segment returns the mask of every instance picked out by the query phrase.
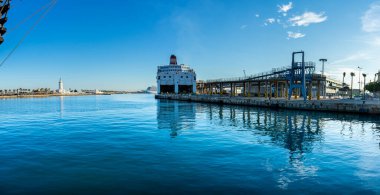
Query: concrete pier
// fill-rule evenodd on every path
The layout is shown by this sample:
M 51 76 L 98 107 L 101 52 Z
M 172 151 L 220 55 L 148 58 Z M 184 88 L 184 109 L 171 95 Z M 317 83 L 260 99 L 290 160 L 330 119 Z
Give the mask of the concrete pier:
M 342 100 L 310 100 L 306 101 L 302 100 L 288 100 L 284 98 L 273 99 L 263 98 L 241 97 L 236 97 L 212 95 L 190 95 L 168 94 L 161 94 L 159 95 L 155 95 L 156 99 L 167 99 L 183 101 L 188 101 L 208 103 L 239 105 L 248 106 L 265 107 L 279 109 L 294 109 L 301 110 L 333 112 L 349 113 L 353 113 L 375 115 L 380 115 L 380 101 L 365 101 L 344 99 Z

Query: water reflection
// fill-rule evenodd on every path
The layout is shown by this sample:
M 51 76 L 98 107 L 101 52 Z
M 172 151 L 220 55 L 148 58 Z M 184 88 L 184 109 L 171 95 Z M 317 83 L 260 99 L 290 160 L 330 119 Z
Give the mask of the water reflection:
M 64 117 L 63 116 L 64 108 L 64 98 L 65 97 L 61 96 L 59 98 L 60 105 L 59 110 L 60 114 L 60 118 Z
M 181 130 L 191 130 L 195 131 L 200 127 L 194 124 L 198 121 L 207 121 L 207 127 L 212 127 L 212 130 L 225 131 L 226 134 L 241 133 L 249 136 L 242 138 L 253 144 L 279 146 L 275 148 L 283 148 L 288 151 L 285 157 L 287 160 L 286 164 L 279 165 L 276 159 L 267 157 L 263 165 L 268 173 L 273 174 L 279 188 L 284 189 L 288 189 L 291 183 L 300 182 L 306 178 L 311 178 L 318 177 L 322 169 L 327 169 L 317 162 L 321 160 L 318 156 L 327 151 L 333 151 L 338 150 L 342 155 L 337 157 L 343 159 L 350 158 L 350 154 L 355 150 L 359 156 L 368 148 L 370 154 L 376 151 L 380 140 L 380 119 L 376 116 L 367 116 L 346 114 L 313 112 L 285 110 L 274 110 L 263 108 L 244 107 L 236 106 L 169 101 L 171 100 L 160 100 L 157 104 L 158 109 L 157 113 L 158 125 L 158 129 L 167 129 L 171 131 L 170 136 L 173 137 L 180 135 Z M 364 158 L 362 161 L 370 164 L 374 160 Z M 354 138 L 351 143 L 345 144 L 347 139 Z M 324 158 L 335 157 L 335 152 L 331 156 L 327 155 Z M 357 146 L 361 142 L 366 144 L 362 146 Z M 350 144 L 354 144 L 356 146 L 350 149 Z M 366 142 L 361 141 L 357 143 L 357 140 L 365 140 Z M 325 142 L 334 143 L 332 146 Z M 262 152 L 270 155 L 270 151 L 266 152 Z M 309 155 L 317 155 L 312 157 Z
M 181 102 L 166 100 L 158 100 L 157 105 L 157 113 L 158 129 L 170 129 L 170 136 L 173 138 L 178 135 L 178 131 L 183 130 L 187 130 L 194 129 L 195 122 L 196 110 L 195 105 L 191 103 Z
M 380 122 L 377 116 L 367 116 L 347 114 L 311 112 L 288 110 L 274 110 L 263 108 L 244 107 L 236 106 L 208 104 L 204 104 L 166 100 L 158 100 L 157 105 L 157 120 L 159 129 L 168 129 L 171 131 L 170 136 L 173 137 L 177 136 L 180 130 L 192 130 L 195 126 L 196 115 L 207 118 L 210 123 L 216 128 L 220 126 L 226 127 L 230 126 L 231 130 L 244 131 L 251 131 L 253 140 L 259 143 L 269 143 L 278 145 L 289 150 L 292 154 L 310 152 L 314 146 L 324 140 L 324 134 L 325 126 L 328 121 L 334 121 L 342 123 L 330 130 L 340 129 L 340 135 L 352 138 L 356 134 L 364 135 L 370 133 L 377 137 L 380 141 Z
M 223 106 L 207 105 L 208 108 L 202 110 L 207 113 L 209 120 L 214 124 L 225 126 L 230 126 L 236 128 L 241 131 L 251 131 L 255 138 L 259 138 L 258 142 L 267 142 L 274 143 L 292 151 L 306 152 L 312 150 L 314 142 L 320 142 L 323 138 L 321 132 L 321 118 L 314 115 L 301 114 L 293 111 L 278 111 L 260 108 L 241 107 L 229 106 Z M 265 139 L 267 136 L 269 140 Z

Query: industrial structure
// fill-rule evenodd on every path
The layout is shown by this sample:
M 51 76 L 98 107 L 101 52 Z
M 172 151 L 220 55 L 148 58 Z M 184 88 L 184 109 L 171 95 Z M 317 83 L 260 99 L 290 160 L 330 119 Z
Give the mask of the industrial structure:
M 291 66 L 273 69 L 270 71 L 248 76 L 240 77 L 236 78 L 218 79 L 203 81 L 199 81 L 197 84 L 197 90 L 198 94 L 213 94 L 234 96 L 255 97 L 278 98 L 296 99 L 301 97 L 305 100 L 315 98 L 319 100 L 321 97 L 325 97 L 338 95 L 339 89 L 342 88 L 342 83 L 333 79 L 328 78 L 324 75 L 315 73 L 315 62 L 305 62 L 305 53 L 301 51 L 293 53 Z M 301 54 L 301 60 L 296 61 L 296 56 Z
M 169 65 L 158 66 L 157 75 L 156 80 L 157 78 L 157 94 L 164 93 L 187 94 L 192 93 L 196 93 L 196 73 L 190 67 L 183 64 L 177 65 L 177 59 L 175 55 L 171 55 Z

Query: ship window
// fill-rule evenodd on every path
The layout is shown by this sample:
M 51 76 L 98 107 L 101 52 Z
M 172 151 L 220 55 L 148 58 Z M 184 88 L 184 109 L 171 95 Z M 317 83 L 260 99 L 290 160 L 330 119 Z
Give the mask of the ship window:
M 171 76 L 168 77 L 171 78 Z
M 185 77 L 188 78 L 188 76 Z
M 160 76 L 158 76 L 158 81 L 160 78 Z
M 166 78 L 166 76 L 163 77 Z
M 180 77 L 183 78 L 183 76 Z
M 194 80 L 196 80 L 196 77 L 194 75 Z

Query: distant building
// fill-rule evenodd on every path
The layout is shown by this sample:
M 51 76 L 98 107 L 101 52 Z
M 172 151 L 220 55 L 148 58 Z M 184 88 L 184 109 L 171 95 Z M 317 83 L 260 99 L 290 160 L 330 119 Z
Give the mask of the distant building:
M 343 83 L 342 83 L 339 81 L 332 78 L 326 77 L 326 81 L 325 83 L 326 85 L 323 90 L 325 91 L 322 93 L 326 94 L 324 95 L 330 97 L 342 95 L 344 94 L 341 94 L 341 90 L 343 87 Z
M 82 89 L 82 91 L 81 89 L 82 93 L 91 94 L 103 94 L 103 92 L 97 89 L 93 90 L 88 90 Z
M 190 67 L 183 64 L 177 65 L 177 59 L 175 55 L 171 55 L 170 60 L 170 65 L 158 66 L 157 75 L 156 79 L 157 79 L 157 94 L 164 93 L 173 93 L 177 94 L 190 93 L 196 93 L 196 73 Z

